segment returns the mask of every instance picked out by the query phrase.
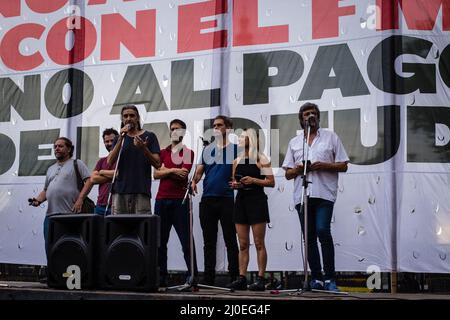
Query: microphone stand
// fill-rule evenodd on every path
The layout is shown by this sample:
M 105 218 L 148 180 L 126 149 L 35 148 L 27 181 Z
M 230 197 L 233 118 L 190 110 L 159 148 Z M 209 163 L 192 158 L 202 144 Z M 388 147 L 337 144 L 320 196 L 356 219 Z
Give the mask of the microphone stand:
M 300 210 L 303 210 L 304 217 L 303 232 L 304 239 L 303 246 L 303 257 L 304 277 L 303 288 L 293 289 L 277 290 L 273 290 L 269 293 L 273 294 L 286 293 L 299 295 L 305 292 L 317 291 L 311 289 L 309 282 L 308 269 L 308 201 L 309 199 L 307 193 L 308 184 L 311 183 L 308 179 L 308 170 L 309 144 L 308 144 L 310 136 L 311 128 L 308 120 L 306 120 L 304 126 L 306 133 L 303 140 L 303 161 L 304 165 L 303 170 L 303 176 L 301 197 L 300 206 Z
M 304 259 L 303 263 L 304 269 L 304 280 L 303 287 L 302 291 L 311 291 L 308 274 L 308 203 L 309 197 L 307 193 L 308 184 L 311 183 L 308 179 L 308 171 L 309 143 L 311 128 L 308 121 L 306 121 L 307 129 L 307 134 L 303 142 L 303 159 L 304 163 L 303 174 L 302 191 L 300 205 L 303 211 L 304 217 L 304 226 L 303 230 L 304 238 Z
M 193 225 L 193 191 L 191 186 L 192 182 L 196 175 L 198 167 L 198 162 L 197 160 L 193 175 L 188 179 L 186 190 L 182 203 L 182 205 L 189 199 L 189 227 L 190 255 L 190 266 L 191 272 L 189 279 L 185 284 L 176 286 L 168 287 L 167 290 L 177 290 L 181 292 L 190 291 L 198 291 L 199 288 L 214 289 L 221 290 L 229 292 L 233 292 L 235 290 L 227 288 L 212 286 L 201 284 L 196 284 L 194 274 L 194 248 Z M 202 157 L 206 146 L 210 143 L 207 141 L 203 140 L 203 138 L 199 137 L 202 141 L 202 145 L 203 145 L 201 154 L 196 153 Z M 197 152 L 198 150 L 199 143 L 197 146 Z
M 195 283 L 194 268 L 194 249 L 193 226 L 193 206 L 192 195 L 193 191 L 191 185 L 193 179 L 197 171 L 197 163 L 193 175 L 188 179 L 185 193 L 182 202 L 183 206 L 189 197 L 189 251 L 190 269 L 190 273 L 188 281 L 184 284 L 170 287 L 167 288 L 167 290 L 177 290 L 181 292 L 190 291 L 198 291 L 198 284 Z

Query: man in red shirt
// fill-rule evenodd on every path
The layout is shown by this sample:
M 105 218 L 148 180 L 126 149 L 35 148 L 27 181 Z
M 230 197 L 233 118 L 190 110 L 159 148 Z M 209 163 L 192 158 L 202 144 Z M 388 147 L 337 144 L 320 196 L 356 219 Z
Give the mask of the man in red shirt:
M 192 285 L 196 284 L 198 272 L 194 245 L 192 258 L 190 252 L 190 232 L 189 209 L 189 201 L 182 202 L 183 200 L 188 182 L 188 175 L 192 167 L 194 156 L 194 152 L 186 147 L 182 142 L 183 137 L 186 129 L 186 124 L 181 120 L 175 119 L 170 122 L 171 145 L 160 151 L 161 167 L 154 171 L 154 179 L 160 179 L 160 183 L 155 204 L 155 214 L 161 217 L 161 241 L 158 255 L 160 271 L 160 287 L 167 287 L 167 245 L 172 226 L 174 227 L 181 243 L 185 261 L 189 272 L 188 282 Z M 194 270 L 193 274 L 191 268 L 191 257 L 193 260 Z
M 110 190 L 110 183 L 113 177 L 115 165 L 108 165 L 107 161 L 107 157 L 101 157 L 98 161 L 92 173 L 90 178 L 85 185 L 81 193 L 83 195 L 82 199 L 88 195 L 94 184 L 99 184 L 99 187 L 97 203 L 94 211 L 96 214 L 107 215 L 111 214 L 111 204 L 106 212 L 107 203 Z M 114 141 L 118 134 L 118 133 L 114 128 L 104 129 L 102 136 L 105 147 L 109 152 L 112 150 Z M 81 199 L 80 206 L 82 202 Z

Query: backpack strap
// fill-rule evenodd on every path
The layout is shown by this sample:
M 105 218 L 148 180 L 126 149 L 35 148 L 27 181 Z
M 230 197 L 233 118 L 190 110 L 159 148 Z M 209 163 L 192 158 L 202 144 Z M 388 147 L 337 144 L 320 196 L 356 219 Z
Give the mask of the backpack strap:
M 73 163 L 74 163 L 74 169 L 76 174 L 77 180 L 77 186 L 80 192 L 83 188 L 84 183 L 78 168 L 77 159 L 75 159 Z

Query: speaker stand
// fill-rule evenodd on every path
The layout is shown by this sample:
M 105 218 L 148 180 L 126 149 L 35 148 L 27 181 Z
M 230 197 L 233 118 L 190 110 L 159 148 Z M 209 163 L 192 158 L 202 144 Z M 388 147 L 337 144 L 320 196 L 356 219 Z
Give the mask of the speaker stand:
M 304 294 L 308 292 L 315 293 L 320 293 L 329 294 L 334 295 L 332 294 L 339 295 L 349 295 L 349 293 L 348 292 L 340 291 L 331 291 L 316 289 L 304 290 L 306 289 L 294 289 L 276 290 L 272 290 L 271 289 L 270 294 L 276 294 L 274 295 L 282 294 L 284 293 L 289 295 L 290 296 L 299 296 Z
M 166 291 L 172 290 L 176 290 L 179 292 L 198 292 L 200 288 L 216 290 L 219 290 L 229 292 L 234 292 L 234 289 L 215 286 L 206 285 L 202 284 L 193 284 L 189 281 L 185 283 L 186 284 L 176 286 L 168 287 L 167 286 Z

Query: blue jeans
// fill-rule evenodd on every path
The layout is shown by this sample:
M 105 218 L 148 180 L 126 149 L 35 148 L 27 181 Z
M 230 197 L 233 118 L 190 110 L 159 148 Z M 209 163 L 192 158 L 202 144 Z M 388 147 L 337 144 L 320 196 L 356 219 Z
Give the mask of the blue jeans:
M 106 206 L 102 205 L 96 205 L 94 212 L 96 214 L 105 216 L 106 215 L 110 215 L 111 213 L 111 206 L 108 207 L 108 211 L 106 213 Z
M 312 279 L 323 280 L 321 269 L 321 263 L 317 241 L 317 237 L 321 244 L 323 263 L 325 276 L 325 280 L 335 279 L 334 246 L 330 227 L 333 211 L 334 203 L 330 201 L 318 198 L 309 198 L 308 203 L 308 261 L 311 272 Z M 302 209 L 299 203 L 296 207 L 300 220 L 302 231 L 304 231 L 304 218 L 303 207 Z
M 161 277 L 167 277 L 168 272 L 167 267 L 167 244 L 169 240 L 170 233 L 172 226 L 174 227 L 182 246 L 185 262 L 190 275 L 192 275 L 190 257 L 190 233 L 189 210 L 189 202 L 187 201 L 182 205 L 182 199 L 157 199 L 155 203 L 155 214 L 161 217 L 161 225 L 160 232 L 161 230 L 160 244 L 158 258 Z M 195 245 L 194 243 L 193 253 L 194 273 L 194 277 L 196 277 L 198 273 L 197 266 L 195 249 Z

